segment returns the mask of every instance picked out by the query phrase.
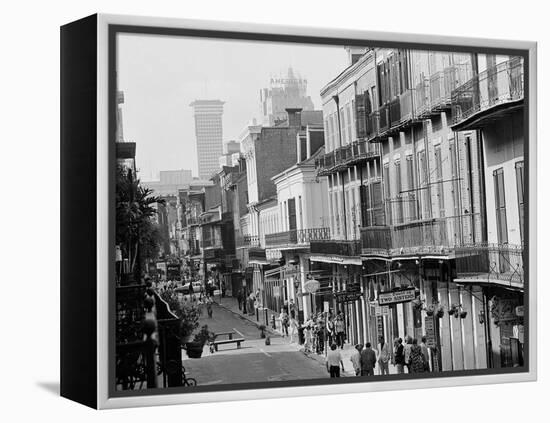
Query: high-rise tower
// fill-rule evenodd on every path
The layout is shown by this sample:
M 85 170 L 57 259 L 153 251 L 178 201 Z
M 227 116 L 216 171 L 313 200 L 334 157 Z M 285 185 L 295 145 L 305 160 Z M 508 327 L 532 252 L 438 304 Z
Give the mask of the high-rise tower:
M 224 102 L 219 100 L 195 100 L 189 105 L 194 108 L 195 128 L 197 151 L 198 168 L 199 178 L 204 179 L 209 179 L 211 175 L 219 170 L 219 157 L 223 154 L 222 139 L 223 135 L 222 122 L 223 106 Z

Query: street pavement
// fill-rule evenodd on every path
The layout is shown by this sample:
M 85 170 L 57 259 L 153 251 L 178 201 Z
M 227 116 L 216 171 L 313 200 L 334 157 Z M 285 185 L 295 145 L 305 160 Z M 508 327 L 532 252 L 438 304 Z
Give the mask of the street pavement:
M 236 336 L 243 337 L 246 341 L 238 348 L 233 344 L 219 346 L 219 351 L 211 353 L 206 345 L 201 359 L 188 359 L 184 351 L 182 357 L 187 376 L 195 378 L 199 386 L 219 384 L 276 381 L 304 379 L 326 378 L 328 376 L 324 363 L 312 359 L 300 352 L 296 346 L 279 336 L 271 336 L 271 345 L 265 345 L 265 339 L 260 339 L 260 333 L 256 324 L 227 309 L 213 304 L 213 317 L 209 319 L 205 312 L 200 320 L 200 325 L 207 324 L 210 330 L 217 332 L 235 331 Z
M 275 330 L 269 327 L 268 332 L 272 345 L 265 345 L 265 339 L 260 338 L 259 324 L 264 321 L 257 322 L 255 315 L 244 315 L 239 311 L 236 299 L 226 297 L 221 300 L 221 304 L 213 303 L 213 318 L 208 318 L 205 308 L 199 323 L 208 325 L 209 329 L 215 333 L 233 331 L 235 336 L 246 339 L 239 349 L 235 344 L 220 345 L 218 351 L 213 353 L 205 345 L 201 359 L 190 359 L 182 350 L 182 360 L 188 377 L 196 378 L 198 386 L 224 384 L 328 378 L 324 354 L 308 353 L 297 342 L 291 343 L 289 337 L 282 337 L 278 321 Z M 345 370 L 340 376 L 344 377 L 355 377 L 350 357 L 354 349 L 352 345 L 346 344 L 341 352 Z M 395 367 L 390 365 L 390 374 L 396 373 Z

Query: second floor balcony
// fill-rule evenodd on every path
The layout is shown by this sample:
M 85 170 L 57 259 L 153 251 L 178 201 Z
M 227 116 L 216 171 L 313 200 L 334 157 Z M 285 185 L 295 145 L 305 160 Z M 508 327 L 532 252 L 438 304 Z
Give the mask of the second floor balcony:
M 322 176 L 328 175 L 345 169 L 348 167 L 358 163 L 379 158 L 380 154 L 379 146 L 371 144 L 365 140 L 359 140 L 336 149 L 324 155 L 316 160 L 315 164 L 319 175 Z
M 519 58 L 515 58 L 490 68 L 476 75 L 465 83 L 452 91 L 452 122 L 454 130 L 479 129 L 499 115 L 503 116 L 509 111 L 521 106 L 524 96 L 523 61 Z
M 457 277 L 460 282 L 465 282 L 494 283 L 520 289 L 524 286 L 524 251 L 523 246 L 519 245 L 501 244 L 491 244 L 475 243 L 461 246 L 456 249 L 456 263 Z
M 390 256 L 427 253 L 431 254 L 446 255 L 453 251 L 455 246 L 460 244 L 463 237 L 460 218 L 437 218 L 414 221 L 407 223 L 389 226 L 373 226 L 361 228 L 362 254 L 380 254 Z
M 310 242 L 310 250 L 312 254 L 319 254 L 350 257 L 357 257 L 361 255 L 361 240 L 319 240 Z
M 235 241 L 237 249 L 238 248 L 256 247 L 260 247 L 260 238 L 257 236 L 249 235 L 246 235 L 242 236 L 236 236 Z
M 330 232 L 329 228 L 312 228 L 310 229 L 298 229 L 265 235 L 265 244 L 266 248 L 272 248 L 276 247 L 280 248 L 291 247 L 308 247 L 311 241 L 324 240 L 330 239 Z

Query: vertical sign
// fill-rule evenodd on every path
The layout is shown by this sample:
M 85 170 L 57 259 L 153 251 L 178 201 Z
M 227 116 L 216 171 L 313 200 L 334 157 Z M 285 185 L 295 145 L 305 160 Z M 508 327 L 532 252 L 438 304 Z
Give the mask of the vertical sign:
M 431 348 L 435 348 L 436 346 L 435 330 L 434 325 L 434 320 L 433 316 L 426 316 L 425 318 L 426 340 L 427 347 Z
M 377 321 L 377 330 L 378 336 L 384 336 L 384 325 L 383 316 L 378 316 L 376 317 Z

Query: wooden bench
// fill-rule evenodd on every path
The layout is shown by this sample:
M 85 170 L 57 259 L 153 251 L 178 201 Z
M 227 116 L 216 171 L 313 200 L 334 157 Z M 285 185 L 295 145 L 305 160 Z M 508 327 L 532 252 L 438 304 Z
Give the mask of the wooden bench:
M 218 351 L 218 346 L 221 345 L 225 344 L 236 343 L 237 344 L 237 348 L 240 348 L 241 343 L 245 341 L 245 339 L 243 338 L 234 338 L 236 339 L 219 340 L 215 340 L 213 343 L 213 344 L 215 351 Z
M 230 332 L 223 332 L 215 333 L 214 336 L 217 339 L 218 336 L 223 336 L 227 335 L 229 340 L 232 340 L 234 332 L 232 331 L 228 331 Z

